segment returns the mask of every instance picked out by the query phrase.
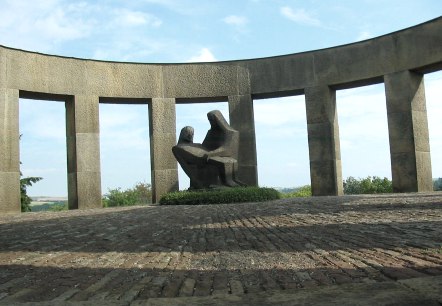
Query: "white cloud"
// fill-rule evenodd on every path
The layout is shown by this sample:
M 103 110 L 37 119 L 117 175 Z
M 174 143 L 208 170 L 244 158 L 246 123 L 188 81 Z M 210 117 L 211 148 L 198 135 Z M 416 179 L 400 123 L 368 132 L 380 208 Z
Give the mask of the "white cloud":
M 143 2 L 151 4 L 159 5 L 172 11 L 184 15 L 194 15 L 203 14 L 214 5 L 213 2 L 209 1 L 205 2 L 206 1 L 200 1 L 196 4 L 194 0 L 142 0 Z
M 187 62 L 212 62 L 217 61 L 216 57 L 213 54 L 208 48 L 204 48 L 200 49 L 197 55 L 191 57 Z
M 300 9 L 294 10 L 291 8 L 287 6 L 283 7 L 281 7 L 280 11 L 283 16 L 297 23 L 302 25 L 315 26 L 321 26 L 321 21 L 315 18 L 305 10 L 304 9 Z
M 116 36 L 105 45 L 97 48 L 93 51 L 92 59 L 104 60 L 125 61 L 129 62 L 144 61 L 152 55 L 168 49 L 166 46 L 172 47 L 175 43 L 171 42 L 164 42 L 153 40 L 147 37 L 136 37 L 138 36 L 120 34 Z
M 356 39 L 356 41 L 360 41 L 368 39 L 373 38 L 373 34 L 369 31 L 361 31 L 358 35 Z
M 245 17 L 243 16 L 231 15 L 224 18 L 223 21 L 227 24 L 235 26 L 243 26 L 248 23 L 248 19 Z
M 0 35 L 2 38 L 2 43 L 12 47 L 21 48 L 45 52 L 49 51 L 52 47 L 58 43 L 83 38 L 89 36 L 95 23 L 95 19 L 91 17 L 86 13 L 93 8 L 83 2 L 75 4 L 64 4 L 59 0 L 33 1 L 16 0 L 2 3 L 2 9 L 0 12 Z
M 80 18 L 75 18 L 69 17 L 76 11 L 75 7 L 68 6 L 67 8 L 62 8 L 60 7 L 49 13 L 44 17 L 36 20 L 34 24 L 35 30 L 44 35 L 48 39 L 53 39 L 57 41 L 73 40 L 87 36 L 91 30 L 91 24 L 87 21 Z
M 114 12 L 118 25 L 127 26 L 131 27 L 134 26 L 149 25 L 155 27 L 159 27 L 162 23 L 161 19 L 153 15 L 146 13 L 138 11 L 133 11 L 125 9 L 116 9 Z

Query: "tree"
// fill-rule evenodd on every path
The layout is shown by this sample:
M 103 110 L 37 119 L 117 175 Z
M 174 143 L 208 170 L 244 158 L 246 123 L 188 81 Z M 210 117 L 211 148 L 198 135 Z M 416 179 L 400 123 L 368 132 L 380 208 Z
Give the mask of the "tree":
M 387 177 L 381 178 L 376 176 L 356 179 L 350 176 L 343 182 L 344 192 L 346 194 L 370 194 L 387 193 L 391 193 L 393 189 L 392 187 L 392 183 Z
M 30 205 L 32 200 L 31 199 L 27 194 L 27 187 L 31 186 L 35 183 L 43 179 L 42 177 L 28 177 L 24 178 L 21 178 L 20 181 L 21 204 L 21 211 L 24 212 L 28 212 L 32 211 Z M 23 175 L 20 169 L 20 177 L 24 176 Z M 22 136 L 23 135 L 20 135 L 20 140 Z M 22 164 L 20 161 L 20 165 Z
M 32 200 L 31 199 L 27 194 L 27 187 L 32 186 L 32 184 L 42 180 L 42 178 L 40 177 L 28 177 L 20 179 L 20 183 L 21 201 L 21 211 L 24 212 L 28 212 L 32 211 L 30 205 Z M 21 172 L 20 173 L 22 176 Z

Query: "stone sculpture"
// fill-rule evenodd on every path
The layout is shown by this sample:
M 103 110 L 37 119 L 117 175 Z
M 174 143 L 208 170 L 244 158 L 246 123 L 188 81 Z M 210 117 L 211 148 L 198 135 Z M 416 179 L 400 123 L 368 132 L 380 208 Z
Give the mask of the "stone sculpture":
M 211 126 L 204 140 L 201 144 L 193 142 L 194 130 L 190 125 L 182 128 L 177 145 L 172 148 L 173 154 L 181 166 L 184 171 L 190 178 L 190 189 L 201 189 L 221 187 L 232 187 L 245 185 L 236 178 L 238 166 L 237 162 L 239 142 L 239 132 L 230 127 L 219 110 L 213 110 L 208 113 L 207 116 Z

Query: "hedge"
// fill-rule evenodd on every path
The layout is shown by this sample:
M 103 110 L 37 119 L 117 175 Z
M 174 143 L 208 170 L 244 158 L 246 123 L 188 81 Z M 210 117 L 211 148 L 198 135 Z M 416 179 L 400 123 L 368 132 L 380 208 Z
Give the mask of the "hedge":
M 237 187 L 235 188 L 227 188 L 198 191 L 183 191 L 167 193 L 160 199 L 159 204 L 162 205 L 193 205 L 216 204 L 232 203 L 251 202 L 259 202 L 273 200 L 281 198 L 280 193 L 274 189 L 270 188 L 250 187 Z

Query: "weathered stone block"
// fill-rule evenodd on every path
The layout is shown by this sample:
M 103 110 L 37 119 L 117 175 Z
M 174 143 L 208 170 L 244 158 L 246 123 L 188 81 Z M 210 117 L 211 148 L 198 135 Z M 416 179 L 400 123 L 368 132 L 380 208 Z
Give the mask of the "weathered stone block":
M 337 158 L 334 142 L 333 128 L 330 123 L 318 123 L 316 124 L 308 124 L 307 129 L 308 133 L 309 153 L 310 161 L 335 160 L 333 159 Z
M 76 172 L 100 172 L 100 137 L 98 133 L 80 133 L 76 135 L 76 149 L 77 153 L 76 160 Z
M 101 180 L 101 172 L 92 172 L 88 171 L 86 172 L 77 172 L 77 177 L 78 199 L 78 209 L 85 209 L 100 208 L 102 207 Z
M 310 172 L 311 178 L 312 194 L 315 196 L 342 195 L 343 193 L 342 177 L 341 166 L 341 161 L 336 161 L 331 160 L 329 161 L 310 161 Z
M 175 133 L 164 133 L 162 134 L 156 133 L 151 136 L 151 167 L 156 170 L 160 170 L 173 169 L 176 164 L 176 160 L 171 152 L 172 147 L 176 144 L 176 137 Z
M 165 170 L 154 170 L 151 172 L 152 176 L 152 181 L 155 185 L 152 191 L 152 203 L 158 203 L 162 195 L 169 192 L 176 191 L 179 189 L 178 180 L 178 169 L 167 169 Z
M 428 127 L 427 111 L 412 111 L 412 119 L 415 148 L 416 151 L 430 152 L 429 132 Z
M 416 111 L 426 111 L 425 94 L 423 75 L 411 72 L 412 71 L 402 71 L 384 76 L 385 87 L 387 102 L 387 112 L 390 113 Z
M 397 113 L 389 113 L 388 116 L 389 140 L 390 140 L 390 152 L 393 153 L 409 152 L 413 152 L 415 147 L 415 138 L 413 134 L 412 115 L 411 113 L 403 112 L 399 112 Z
M 418 182 L 416 164 L 416 156 L 414 152 L 403 152 L 399 153 L 391 153 L 392 176 L 393 192 L 418 192 Z
M 21 209 L 20 198 L 20 172 L 6 172 L 0 171 L 0 214 L 7 213 L 20 213 Z
M 307 123 L 309 124 L 329 122 L 333 122 L 337 120 L 336 111 L 336 91 L 331 89 L 327 86 L 318 86 L 314 87 L 309 87 L 305 89 L 305 96 L 307 119 Z
M 416 164 L 418 191 L 421 192 L 429 191 L 433 191 L 432 171 L 431 160 L 430 152 L 416 152 Z

